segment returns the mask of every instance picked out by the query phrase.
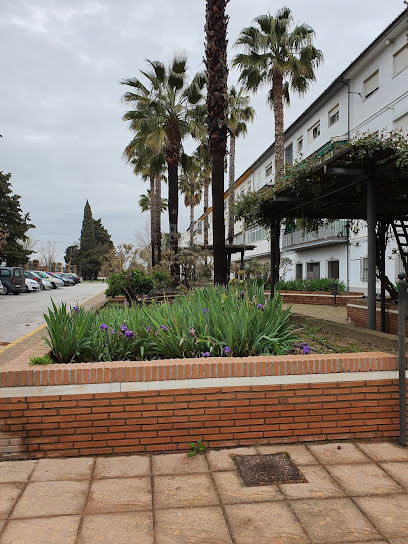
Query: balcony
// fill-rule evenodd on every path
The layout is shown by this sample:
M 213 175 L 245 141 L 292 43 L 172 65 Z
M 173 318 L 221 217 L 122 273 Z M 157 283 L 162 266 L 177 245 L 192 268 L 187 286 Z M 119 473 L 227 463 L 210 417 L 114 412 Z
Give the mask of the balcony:
M 317 232 L 304 232 L 300 229 L 291 232 L 283 234 L 282 249 L 298 250 L 303 250 L 322 246 L 343 243 L 347 242 L 348 238 L 348 220 L 336 220 L 327 225 L 319 227 Z

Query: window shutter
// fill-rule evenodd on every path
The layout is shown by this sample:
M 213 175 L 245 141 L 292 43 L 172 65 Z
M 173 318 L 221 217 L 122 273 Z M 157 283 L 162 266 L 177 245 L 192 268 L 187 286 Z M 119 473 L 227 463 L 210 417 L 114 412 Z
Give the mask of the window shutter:
M 364 95 L 366 99 L 368 97 L 379 88 L 379 72 L 378 70 L 373 74 L 369 77 L 369 78 L 365 80 L 364 85 Z
M 394 76 L 398 75 L 401 72 L 406 68 L 408 67 L 408 45 L 405 45 L 403 48 L 394 55 Z

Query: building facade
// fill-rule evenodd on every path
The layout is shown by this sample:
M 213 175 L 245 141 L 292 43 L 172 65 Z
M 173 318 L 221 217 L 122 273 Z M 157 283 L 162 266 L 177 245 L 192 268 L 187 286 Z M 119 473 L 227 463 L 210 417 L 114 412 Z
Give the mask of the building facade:
M 384 32 L 359 55 L 285 132 L 285 161 L 290 164 L 314 154 L 330 157 L 334 141 L 346 141 L 362 134 L 378 134 L 399 130 L 408 138 L 408 10 L 405 11 L 383 31 Z M 282 229 L 281 238 L 282 255 L 293 261 L 285 279 L 325 277 L 341 279 L 351 291 L 367 291 L 367 234 L 364 222 L 352 223 L 345 219 L 322 226 L 317 233 L 307 233 L 294 229 Z M 260 190 L 264 185 L 274 185 L 274 143 L 236 180 L 235 193 L 238 197 L 244 193 Z M 268 232 L 260 227 L 245 229 L 242 222 L 236 222 L 234 242 L 238 244 L 255 244 L 256 248 L 245 253 L 245 259 L 257 259 L 263 262 L 269 261 L 269 247 Z M 387 250 L 386 273 L 392 282 L 403 267 L 396 249 L 396 244 L 391 235 Z M 203 215 L 195 223 L 194 244 L 203 243 Z M 228 190 L 224 196 L 225 224 L 228 225 Z M 210 228 L 209 239 L 211 244 L 213 234 Z M 210 209 L 210 227 L 212 222 Z

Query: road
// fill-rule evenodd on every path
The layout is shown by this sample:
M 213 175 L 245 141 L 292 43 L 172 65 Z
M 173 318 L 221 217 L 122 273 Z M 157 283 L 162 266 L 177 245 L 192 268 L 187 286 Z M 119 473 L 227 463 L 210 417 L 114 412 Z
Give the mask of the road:
M 22 293 L 17 296 L 11 295 L 0 295 L 0 342 L 11 342 L 34 330 L 45 322 L 43 315 L 51 305 L 51 298 L 56 303 L 66 302 L 69 305 L 76 305 L 81 303 L 90 297 L 102 292 L 107 288 L 107 283 L 95 282 L 93 283 L 81 283 L 74 286 L 66 287 L 61 287 L 57 289 L 36 292 Z

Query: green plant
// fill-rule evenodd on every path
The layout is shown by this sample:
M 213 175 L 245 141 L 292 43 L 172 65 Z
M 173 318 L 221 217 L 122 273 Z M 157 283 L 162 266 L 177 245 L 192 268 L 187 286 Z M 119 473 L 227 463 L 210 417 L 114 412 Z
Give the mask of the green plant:
M 199 439 L 195 442 L 190 442 L 189 444 L 192 450 L 188 453 L 188 457 L 192 457 L 196 455 L 197 454 L 203 454 L 207 448 L 202 443 L 200 439 Z
M 29 361 L 29 365 L 31 366 L 36 365 L 45 365 L 52 364 L 56 363 L 47 355 L 43 355 L 45 356 L 36 356 L 30 357 Z
M 336 283 L 338 286 L 338 292 L 346 292 L 346 284 L 338 280 L 330 278 L 317 278 L 315 279 L 310 279 L 308 280 L 300 279 L 285 281 L 281 281 L 277 282 L 276 287 L 277 291 L 283 290 L 296 291 L 317 291 L 330 292 L 332 283 Z
M 138 296 L 149 293 L 153 289 L 154 283 L 153 279 L 151 278 L 142 271 L 138 270 L 124 270 L 120 272 L 112 274 L 107 278 L 108 287 L 104 293 L 108 296 L 117 296 L 121 295 L 126 296 L 128 300 L 136 300 Z

